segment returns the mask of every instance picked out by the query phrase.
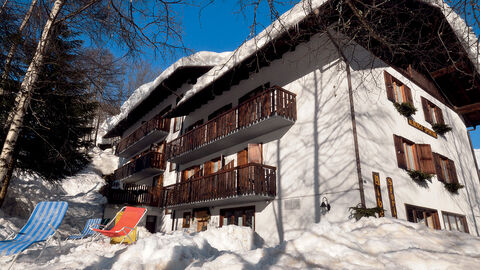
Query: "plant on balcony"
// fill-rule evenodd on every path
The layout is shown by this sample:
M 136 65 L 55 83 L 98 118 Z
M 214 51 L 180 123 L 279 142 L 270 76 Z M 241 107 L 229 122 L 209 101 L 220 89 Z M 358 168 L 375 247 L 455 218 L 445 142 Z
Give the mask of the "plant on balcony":
M 409 117 L 416 113 L 417 109 L 414 106 L 414 105 L 408 102 L 399 103 L 395 102 L 394 101 L 394 105 L 398 112 L 402 115 L 408 118 Z
M 428 180 L 430 181 L 433 176 L 434 175 L 430 174 L 417 170 L 407 170 L 407 172 L 411 179 L 420 184 L 426 184 L 427 179 Z
M 462 188 L 464 188 L 464 186 L 458 183 L 446 183 L 445 181 L 444 186 L 449 192 L 456 194 L 458 194 L 458 190 Z
M 375 218 L 379 217 L 381 212 L 385 210 L 384 209 L 380 207 L 367 208 L 359 204 L 358 206 L 352 207 L 349 208 L 350 212 L 350 214 L 349 218 L 354 218 L 358 221 L 359 220 L 363 217 L 375 217 Z
M 437 134 L 442 135 L 443 135 L 447 132 L 451 131 L 452 129 L 451 127 L 445 124 L 437 123 L 436 123 L 432 125 L 432 128 Z

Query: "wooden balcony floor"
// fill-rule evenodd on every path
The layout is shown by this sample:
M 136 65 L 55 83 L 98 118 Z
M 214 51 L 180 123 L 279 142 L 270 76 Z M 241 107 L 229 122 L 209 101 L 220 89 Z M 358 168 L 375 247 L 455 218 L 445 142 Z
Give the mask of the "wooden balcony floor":
M 232 205 L 264 201 L 273 200 L 275 196 L 260 195 L 252 194 L 247 194 L 245 195 L 241 195 L 225 198 L 221 198 L 203 201 L 197 201 L 189 203 L 182 204 L 176 205 L 168 205 L 168 209 L 172 209 L 176 210 L 196 208 L 207 207 L 215 207 L 228 205 Z

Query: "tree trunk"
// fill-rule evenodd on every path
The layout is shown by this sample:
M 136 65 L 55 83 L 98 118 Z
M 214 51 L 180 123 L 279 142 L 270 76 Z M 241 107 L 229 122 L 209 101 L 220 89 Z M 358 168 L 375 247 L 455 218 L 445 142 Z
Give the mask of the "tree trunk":
M 8 53 L 7 56 L 5 63 L 3 72 L 0 79 L 0 95 L 4 94 L 3 84 L 7 79 L 10 72 L 11 65 L 11 61 L 12 62 L 18 46 L 20 42 L 20 38 L 19 38 L 22 34 L 33 12 L 33 10 L 36 5 L 38 1 L 39 0 L 32 0 L 30 7 L 25 16 L 21 24 L 17 33 L 18 37 L 12 40 L 12 44 Z M 7 121 L 5 126 L 9 125 L 8 121 Z
M 5 187 L 8 173 L 8 167 L 12 160 L 14 150 L 20 131 L 22 127 L 25 114 L 39 74 L 40 69 L 43 63 L 46 49 L 48 41 L 51 37 L 51 29 L 54 22 L 61 9 L 64 4 L 65 0 L 56 0 L 53 6 L 48 19 L 45 25 L 36 49 L 35 54 L 28 68 L 24 78 L 21 84 L 20 90 L 17 96 L 16 101 L 18 100 L 11 112 L 12 116 L 12 120 L 0 155 L 0 181 Z M 7 190 L 5 189 L 5 196 Z
M 8 165 L 8 170 L 5 178 L 2 183 L 2 185 L 0 189 L 0 208 L 1 208 L 5 200 L 8 188 L 13 174 L 16 163 L 16 153 L 14 153 L 12 158 L 9 164 Z

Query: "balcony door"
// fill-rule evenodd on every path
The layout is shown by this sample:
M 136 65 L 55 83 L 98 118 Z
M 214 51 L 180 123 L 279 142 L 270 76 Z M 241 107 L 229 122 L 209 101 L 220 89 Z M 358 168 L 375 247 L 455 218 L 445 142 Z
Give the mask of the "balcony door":
M 252 164 L 262 164 L 262 144 L 248 144 L 247 148 L 237 153 L 238 179 L 238 191 L 242 194 L 252 192 L 255 178 L 255 166 L 246 166 Z

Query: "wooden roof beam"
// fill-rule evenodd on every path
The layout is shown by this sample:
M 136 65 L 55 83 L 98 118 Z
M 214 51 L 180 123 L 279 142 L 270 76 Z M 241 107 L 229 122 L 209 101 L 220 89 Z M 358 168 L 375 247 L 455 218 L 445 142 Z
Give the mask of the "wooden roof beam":
M 460 114 L 466 114 L 474 112 L 480 112 L 480 103 L 472 103 L 474 104 L 464 105 L 466 106 L 456 107 L 455 110 Z
M 462 68 L 466 67 L 466 63 L 462 61 L 461 61 L 447 67 L 431 72 L 431 76 L 434 78 L 437 78 L 448 74 L 458 70 Z

